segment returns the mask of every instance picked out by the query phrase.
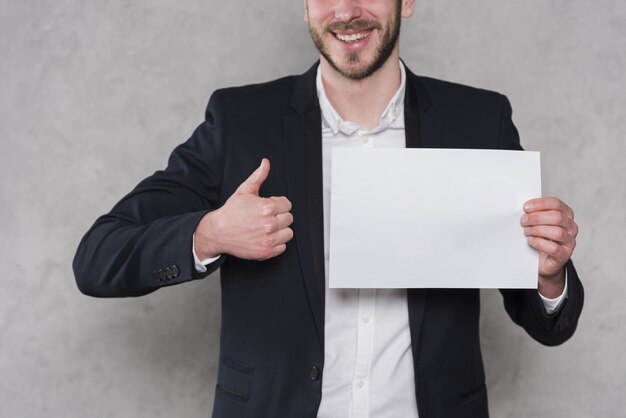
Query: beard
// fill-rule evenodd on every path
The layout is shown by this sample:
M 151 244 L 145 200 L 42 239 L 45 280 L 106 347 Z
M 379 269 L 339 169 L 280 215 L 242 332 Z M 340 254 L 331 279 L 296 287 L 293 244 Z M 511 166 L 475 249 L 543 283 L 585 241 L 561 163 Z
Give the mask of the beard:
M 333 69 L 348 79 L 357 80 L 361 80 L 370 76 L 382 67 L 391 55 L 399 37 L 401 22 L 401 1 L 396 1 L 396 9 L 393 17 L 389 22 L 388 26 L 384 30 L 380 42 L 375 48 L 372 58 L 367 62 L 363 62 L 363 58 L 361 52 L 350 52 L 346 53 L 345 58 L 348 64 L 342 67 L 338 61 L 341 57 L 335 60 L 328 51 L 323 39 L 323 34 L 328 34 L 334 36 L 333 32 L 341 30 L 383 29 L 381 24 L 377 21 L 361 20 L 346 23 L 342 22 L 334 22 L 318 30 L 309 24 L 309 31 L 314 44 L 320 53 Z

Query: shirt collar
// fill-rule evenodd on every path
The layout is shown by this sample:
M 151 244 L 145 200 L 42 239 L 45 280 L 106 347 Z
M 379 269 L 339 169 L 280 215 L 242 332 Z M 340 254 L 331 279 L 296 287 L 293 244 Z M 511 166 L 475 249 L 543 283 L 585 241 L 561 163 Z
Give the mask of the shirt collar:
M 404 124 L 403 117 L 399 118 L 403 114 L 405 90 L 406 86 L 406 72 L 403 63 L 400 61 L 401 82 L 398 89 L 381 115 L 378 126 L 373 129 L 368 131 L 357 124 L 353 122 L 343 120 L 333 107 L 326 95 L 322 79 L 321 70 L 321 66 L 318 66 L 316 80 L 316 85 L 319 102 L 322 114 L 322 120 L 323 126 L 329 128 L 335 136 L 339 131 L 347 135 L 351 135 L 360 130 L 366 131 L 371 134 L 379 132 L 391 126 L 403 128 Z

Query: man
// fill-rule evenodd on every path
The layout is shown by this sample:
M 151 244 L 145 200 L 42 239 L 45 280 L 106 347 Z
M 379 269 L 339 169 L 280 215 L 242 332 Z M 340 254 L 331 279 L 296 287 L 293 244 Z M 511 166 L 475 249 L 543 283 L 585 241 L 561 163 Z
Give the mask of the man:
M 337 146 L 489 148 L 521 149 L 507 99 L 499 94 L 416 76 L 399 62 L 399 20 L 412 16 L 415 0 L 307 0 L 305 15 L 314 43 L 320 51 L 320 63 L 301 76 L 286 77 L 269 83 L 215 91 L 208 105 L 206 119 L 189 140 L 173 151 L 167 169 L 147 178 L 92 227 L 79 246 L 74 263 L 77 282 L 83 293 L 102 297 L 143 295 L 165 286 L 205 277 L 221 266 L 222 296 L 221 350 L 213 416 L 218 417 L 487 417 L 487 399 L 478 336 L 479 292 L 475 289 L 343 290 L 326 288 L 330 151 Z M 530 246 L 541 252 L 537 290 L 502 290 L 507 313 L 533 337 L 548 346 L 562 343 L 572 335 L 582 308 L 583 290 L 570 259 L 577 233 L 572 210 L 557 198 L 536 198 L 520 207 L 521 221 Z

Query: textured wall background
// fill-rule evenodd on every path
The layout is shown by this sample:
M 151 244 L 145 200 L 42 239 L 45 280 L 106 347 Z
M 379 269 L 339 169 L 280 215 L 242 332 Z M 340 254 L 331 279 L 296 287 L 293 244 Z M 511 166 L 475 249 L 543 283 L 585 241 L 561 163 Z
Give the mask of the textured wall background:
M 219 287 L 217 277 L 167 289 L 139 299 L 99 300 L 80 295 L 73 282 L 71 259 L 80 238 L 98 215 L 106 211 L 141 179 L 164 165 L 170 150 L 185 139 L 200 121 L 210 92 L 218 87 L 248 83 L 304 71 L 317 58 L 302 19 L 302 1 L 275 0 L 224 2 L 215 0 L 87 1 L 0 0 L 0 141 L 1 204 L 0 265 L 3 271 L 0 290 L 0 417 L 204 417 L 211 413 L 219 324 Z M 542 151 L 545 193 L 560 196 L 575 208 L 581 231 L 575 260 L 587 290 L 586 307 L 576 335 L 566 345 L 548 350 L 534 342 L 507 319 L 496 291 L 484 291 L 482 333 L 493 417 L 624 417 L 626 318 L 624 263 L 626 212 L 626 143 L 626 3 L 616 0 L 451 1 L 418 2 L 415 18 L 404 22 L 402 55 L 411 68 L 418 73 L 502 91 L 512 100 L 515 120 L 527 149 Z

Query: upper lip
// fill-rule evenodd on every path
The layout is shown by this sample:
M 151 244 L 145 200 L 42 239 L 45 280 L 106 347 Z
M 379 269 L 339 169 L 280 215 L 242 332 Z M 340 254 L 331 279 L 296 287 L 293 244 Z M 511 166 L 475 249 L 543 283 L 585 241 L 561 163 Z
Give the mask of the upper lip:
M 376 21 L 358 20 L 357 21 L 347 22 L 334 22 L 329 25 L 328 30 L 331 32 L 336 34 L 349 35 L 360 32 L 371 31 L 381 27 Z

